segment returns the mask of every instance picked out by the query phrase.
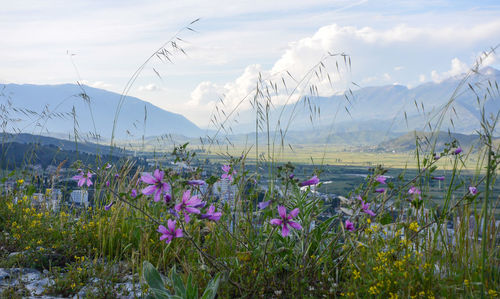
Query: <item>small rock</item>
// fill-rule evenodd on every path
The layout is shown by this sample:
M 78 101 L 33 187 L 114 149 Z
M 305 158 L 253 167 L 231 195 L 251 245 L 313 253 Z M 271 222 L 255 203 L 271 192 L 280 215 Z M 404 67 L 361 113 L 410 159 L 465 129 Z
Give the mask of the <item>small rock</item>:
M 8 257 L 8 258 L 12 258 L 22 253 L 23 252 L 13 252 L 9 254 Z

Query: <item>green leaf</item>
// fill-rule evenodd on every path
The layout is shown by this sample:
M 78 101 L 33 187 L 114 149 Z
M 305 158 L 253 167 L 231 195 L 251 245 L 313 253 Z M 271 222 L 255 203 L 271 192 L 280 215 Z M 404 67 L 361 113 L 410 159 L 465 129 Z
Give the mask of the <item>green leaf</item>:
M 208 283 L 206 288 L 202 296 L 202 299 L 214 299 L 216 295 L 219 285 L 220 281 L 221 273 L 217 273 L 213 279 Z
M 194 285 L 193 285 L 191 272 L 188 277 L 188 279 L 186 285 L 187 290 L 186 291 L 186 298 L 189 298 L 198 299 L 198 290 L 196 286 Z
M 180 297 L 186 298 L 186 289 L 183 282 L 181 278 L 176 272 L 175 267 L 173 267 L 171 271 L 171 278 L 173 285 L 175 293 L 175 295 L 182 296 Z
M 382 225 L 386 225 L 392 223 L 393 221 L 392 215 L 390 213 L 386 213 L 380 218 L 380 222 Z
M 163 281 L 160 274 L 154 266 L 148 261 L 144 261 L 143 266 L 143 275 L 145 280 L 149 286 L 151 292 L 154 298 L 161 299 L 166 298 L 170 298 L 170 293 L 166 289 Z

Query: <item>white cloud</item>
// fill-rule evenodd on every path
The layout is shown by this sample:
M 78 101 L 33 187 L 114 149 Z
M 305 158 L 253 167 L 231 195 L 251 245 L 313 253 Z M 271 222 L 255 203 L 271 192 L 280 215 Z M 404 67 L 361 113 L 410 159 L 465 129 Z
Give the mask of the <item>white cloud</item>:
M 108 83 L 102 82 L 104 81 L 99 81 L 93 82 L 86 80 L 81 80 L 80 83 L 91 87 L 103 89 L 107 89 L 112 87 L 112 85 Z
M 398 24 L 386 29 L 378 29 L 371 27 L 342 26 L 335 24 L 324 26 L 317 30 L 313 35 L 289 43 L 288 47 L 269 69 L 265 70 L 259 65 L 249 65 L 235 80 L 222 84 L 218 84 L 208 81 L 201 82 L 191 94 L 191 98 L 187 105 L 192 106 L 205 107 L 206 111 L 213 109 L 219 97 L 223 97 L 225 108 L 233 109 L 255 88 L 259 73 L 265 78 L 271 77 L 276 82 L 281 82 L 281 77 L 285 78 L 287 86 L 293 86 L 294 82 L 285 72 L 289 72 L 298 82 L 316 64 L 329 53 L 343 53 L 352 54 L 353 68 L 351 73 L 341 56 L 325 61 L 326 71 L 330 72 L 334 85 L 333 89 L 325 77 L 319 79 L 311 76 L 321 96 L 327 96 L 338 93 L 350 86 L 353 74 L 358 78 L 357 73 L 365 75 L 361 82 L 367 84 L 385 84 L 403 81 L 399 77 L 394 79 L 390 72 L 409 69 L 396 64 L 396 67 L 389 67 L 387 61 L 394 58 L 401 62 L 407 62 L 411 59 L 413 64 L 429 64 L 429 53 L 434 53 L 439 47 L 460 47 L 465 43 L 480 39 L 491 34 L 500 34 L 500 21 L 464 27 L 453 25 L 434 27 L 411 26 L 404 24 Z M 435 70 L 431 71 L 431 80 L 438 82 L 449 77 L 458 75 L 468 70 L 468 65 L 456 57 L 451 60 L 450 70 L 441 73 Z M 404 53 L 414 51 L 416 47 L 420 51 L 412 57 L 402 56 L 400 52 Z M 273 98 L 276 104 L 283 104 L 287 98 L 283 96 Z M 250 108 L 250 101 L 245 101 L 238 109 L 245 109 Z M 307 85 L 298 87 L 298 93 L 307 92 Z M 427 79 L 424 74 L 416 75 L 421 83 Z M 397 47 L 396 55 L 391 55 Z M 337 73 L 336 62 L 340 67 Z
M 158 91 L 161 89 L 158 86 L 152 83 L 149 84 L 140 86 L 136 89 L 139 91 L 147 91 L 149 92 Z
M 438 83 L 448 78 L 458 76 L 462 74 L 467 72 L 470 68 L 467 64 L 461 61 L 457 58 L 456 57 L 452 59 L 451 64 L 451 69 L 447 71 L 442 73 L 438 73 L 436 70 L 432 70 L 431 73 L 431 77 L 434 82 Z

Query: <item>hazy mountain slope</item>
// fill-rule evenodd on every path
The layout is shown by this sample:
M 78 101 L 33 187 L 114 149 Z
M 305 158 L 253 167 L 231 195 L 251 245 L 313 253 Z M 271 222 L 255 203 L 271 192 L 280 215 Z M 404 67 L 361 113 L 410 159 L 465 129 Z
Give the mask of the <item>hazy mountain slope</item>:
M 82 96 L 83 91 L 78 85 L 70 84 L 55 85 L 5 84 L 2 92 L 4 96 L 0 98 L 0 103 L 6 104 L 9 99 L 14 107 L 27 109 L 48 116 L 41 119 L 36 115 L 27 111 L 15 114 L 16 118 L 23 119 L 11 124 L 16 128 L 35 134 L 46 133 L 54 133 L 73 134 L 75 127 L 84 135 L 95 131 L 103 137 L 110 137 L 116 110 L 120 95 L 106 90 L 83 86 L 88 98 Z M 183 116 L 163 110 L 149 103 L 133 97 L 127 97 L 119 114 L 115 136 L 121 138 L 139 138 L 143 135 L 144 129 L 145 108 L 147 112 L 145 136 L 173 133 L 189 136 L 201 136 L 204 132 Z M 76 123 L 71 113 L 74 106 L 76 117 Z
M 343 94 L 327 97 L 309 98 L 310 105 L 302 100 L 297 105 L 297 109 L 293 109 L 294 104 L 276 107 L 272 113 L 270 118 L 273 124 L 277 124 L 277 116 L 282 109 L 284 112 L 280 120 L 280 124 L 282 128 L 286 127 L 290 118 L 292 130 L 304 130 L 312 128 L 311 119 L 311 106 L 316 108 L 320 116 L 316 118 L 313 125 L 320 128 L 334 123 L 337 130 L 344 131 L 354 127 L 358 130 L 386 130 L 398 132 L 429 129 L 425 126 L 430 119 L 434 126 L 437 114 L 448 102 L 459 84 L 462 77 L 458 76 L 437 83 L 431 82 L 422 84 L 410 89 L 405 86 L 395 85 L 367 87 L 354 91 L 348 102 Z M 480 115 L 475 94 L 465 85 L 460 90 L 453 104 L 455 111 L 451 110 L 445 115 L 441 130 L 449 130 L 469 134 L 479 127 Z M 493 83 L 500 80 L 500 71 L 488 67 L 481 70 L 479 74 L 473 75 L 470 81 L 472 85 L 481 84 L 484 92 L 489 80 Z M 255 123 L 244 122 L 256 113 L 254 111 L 241 112 L 241 121 L 232 127 L 235 132 L 247 131 L 255 127 Z M 500 97 L 497 91 L 493 99 L 489 99 L 485 105 L 486 112 L 496 114 L 500 109 Z M 453 118 L 453 123 L 449 120 Z

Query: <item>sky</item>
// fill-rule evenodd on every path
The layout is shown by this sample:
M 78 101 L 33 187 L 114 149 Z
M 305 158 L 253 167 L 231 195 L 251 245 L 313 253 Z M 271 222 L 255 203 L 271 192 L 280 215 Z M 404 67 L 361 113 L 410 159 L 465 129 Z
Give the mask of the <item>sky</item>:
M 121 93 L 134 73 L 149 57 L 153 56 L 141 71 L 128 93 L 166 110 L 182 114 L 201 127 L 206 127 L 215 108 L 223 97 L 226 107 L 233 107 L 255 89 L 258 76 L 278 81 L 289 73 L 298 81 L 329 53 L 349 55 L 351 62 L 349 69 L 342 56 L 332 56 L 325 61 L 325 70 L 332 74 L 333 84 L 326 84 L 325 80 L 317 81 L 318 93 L 323 96 L 341 93 L 353 86 L 357 88 L 377 85 L 400 84 L 410 88 L 425 82 L 436 82 L 467 71 L 482 54 L 500 43 L 500 1 L 423 0 L 419 1 L 402 0 L 252 1 L 154 1 L 34 0 L 14 1 L 0 0 L 2 7 L 0 11 L 0 83 L 60 84 L 81 82 L 90 86 Z M 168 46 L 171 62 L 160 59 L 153 54 L 173 37 L 185 54 Z M 500 59 L 490 54 L 482 63 L 500 69 Z M 336 62 L 340 63 L 340 69 L 336 70 Z

